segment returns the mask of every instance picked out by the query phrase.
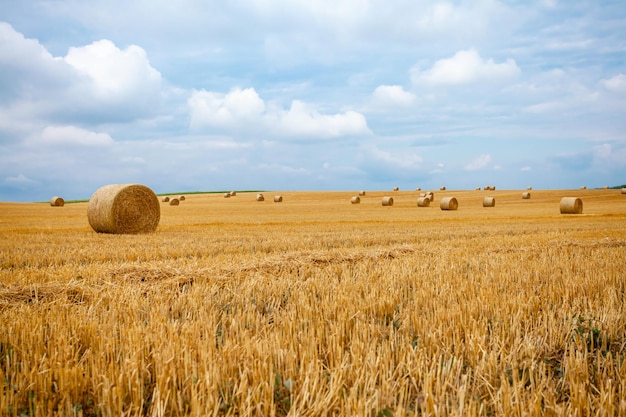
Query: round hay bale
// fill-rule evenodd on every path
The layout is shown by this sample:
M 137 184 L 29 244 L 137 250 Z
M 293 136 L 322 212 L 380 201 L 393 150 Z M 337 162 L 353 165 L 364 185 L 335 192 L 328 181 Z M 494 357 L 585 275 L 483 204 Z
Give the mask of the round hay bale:
M 385 206 L 393 206 L 393 198 L 388 196 L 384 196 L 382 200 L 382 205 Z
M 528 185 L 527 190 L 531 191 L 529 190 L 532 190 L 532 188 L 533 187 L 529 186 Z
M 277 196 L 274 196 L 274 202 L 279 203 L 283 201 L 283 197 L 279 195 L 275 195 Z
M 441 210 L 457 210 L 458 206 L 458 202 L 456 198 L 452 197 L 445 197 L 440 200 L 440 206 Z
M 366 191 L 363 190 L 359 192 L 359 196 L 364 196 L 366 195 Z
M 161 201 L 164 202 L 169 202 L 170 200 L 171 199 L 167 196 L 163 196 L 165 197 L 162 197 Z
M 441 191 L 445 191 L 446 189 L 446 187 L 445 186 L 441 186 L 440 189 Z
M 358 196 L 353 196 L 351 199 L 351 204 L 360 204 L 360 197 Z
M 483 207 L 495 207 L 495 198 L 493 197 L 484 197 L 483 202 Z
M 606 185 L 602 188 L 605 189 L 609 189 L 609 187 L 610 186 Z
M 178 206 L 180 202 L 179 199 L 175 198 L 173 198 L 169 201 L 169 205 L 172 206 Z
M 132 234 L 153 232 L 157 227 L 160 220 L 160 207 L 158 198 L 150 188 L 139 184 L 111 184 L 99 188 L 91 197 L 88 204 L 88 222 L 97 233 Z
M 229 194 L 232 196 L 237 196 L 237 192 L 235 191 L 231 191 Z
M 393 191 L 397 191 L 395 192 L 399 191 L 399 186 L 398 188 L 397 186 L 393 188 Z
M 421 191 L 421 189 L 422 188 L 418 187 L 417 186 L 416 191 L 420 192 L 418 191 Z
M 178 197 L 179 201 L 185 201 L 186 197 L 183 195 L 182 195 Z
M 583 208 L 583 202 L 580 198 L 576 197 L 563 197 L 560 202 L 560 214 L 582 214 Z
M 621 190 L 621 194 L 626 194 L 626 188 L 622 188 Z
M 582 190 L 586 190 L 587 187 L 585 186 L 581 186 L 580 189 Z
M 418 197 L 417 203 L 418 207 L 429 207 L 430 205 L 430 199 L 424 196 L 419 198 Z
M 478 191 L 481 190 L 481 187 L 476 187 L 477 192 Z
M 228 192 L 224 194 L 224 198 L 230 198 L 231 194 Z
M 431 203 L 434 201 L 434 196 L 433 192 L 428 192 L 426 195 L 426 197 L 428 197 Z
M 256 201 L 264 201 L 264 195 L 262 193 L 258 193 L 256 196 Z
M 522 195 L 522 199 L 530 199 L 531 195 L 529 192 L 523 192 Z
M 56 196 L 53 196 L 50 201 L 50 205 L 54 207 L 63 207 L 64 205 L 64 199 L 60 197 Z

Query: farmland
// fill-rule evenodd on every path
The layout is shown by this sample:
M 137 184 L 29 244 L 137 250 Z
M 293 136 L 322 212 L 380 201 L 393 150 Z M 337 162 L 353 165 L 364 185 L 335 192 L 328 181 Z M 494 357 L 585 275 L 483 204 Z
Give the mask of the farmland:
M 354 192 L 265 192 L 265 202 L 255 202 L 256 191 L 225 198 L 220 194 L 192 194 L 177 206 L 161 205 L 161 220 L 155 233 L 132 235 L 95 234 L 86 220 L 87 202 L 55 207 L 40 203 L 0 203 L 0 415 L 196 416 L 217 415 L 317 416 L 494 415 L 626 415 L 626 197 L 617 190 L 533 190 L 530 199 L 522 199 L 522 191 L 436 191 L 431 207 L 417 207 L 418 191 L 368 191 L 359 204 L 349 204 Z M 560 215 L 559 202 L 563 196 L 579 196 L 584 202 L 583 215 Z M 458 198 L 458 211 L 440 211 L 438 200 L 446 195 Z M 495 207 L 482 207 L 483 196 L 494 196 Z M 383 195 L 395 198 L 391 208 L 380 205 Z M 275 193 L 283 196 L 283 203 L 272 202 Z

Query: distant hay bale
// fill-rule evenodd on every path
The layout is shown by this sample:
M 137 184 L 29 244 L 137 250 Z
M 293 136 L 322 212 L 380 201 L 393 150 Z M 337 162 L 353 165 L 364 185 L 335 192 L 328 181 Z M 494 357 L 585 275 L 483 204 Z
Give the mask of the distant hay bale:
M 421 191 L 421 189 L 422 188 L 418 187 L 417 186 L 416 191 L 420 192 L 418 191 Z
M 587 187 L 585 186 L 581 186 L 580 189 L 582 190 L 586 190 Z
M 163 196 L 165 197 L 162 197 L 161 201 L 164 202 L 169 202 L 170 200 L 171 199 L 167 196 Z
M 530 185 L 528 188 L 527 186 L 527 190 L 532 190 L 532 188 Z
M 178 206 L 180 202 L 179 199 L 175 198 L 173 198 L 169 201 L 169 205 L 172 206 Z
M 582 214 L 583 208 L 583 202 L 580 198 L 574 197 L 563 197 L 560 202 L 560 214 Z
M 139 184 L 111 184 L 99 188 L 91 197 L 88 204 L 88 222 L 95 231 L 101 233 L 126 234 L 148 233 L 155 231 L 160 220 L 160 207 L 158 198 L 150 188 Z
M 440 206 L 441 210 L 457 210 L 458 206 L 458 202 L 456 198 L 452 197 L 445 197 L 440 200 Z
M 602 188 L 607 189 L 609 189 L 609 187 L 610 186 L 606 185 Z
M 366 191 L 363 190 L 359 192 L 359 196 L 364 196 L 366 195 Z
M 228 192 L 224 194 L 224 198 L 230 198 L 231 194 Z
M 440 189 L 441 191 L 445 191 L 446 189 L 446 187 L 445 186 L 441 186 Z
M 427 193 L 423 192 L 419 194 L 420 199 L 422 197 L 426 197 L 427 195 Z
M 398 188 L 397 186 L 393 188 L 393 191 L 399 191 L 399 186 Z
M 424 196 L 418 198 L 417 203 L 418 207 L 429 207 L 430 205 L 430 199 Z
M 50 201 L 50 205 L 54 207 L 63 207 L 64 205 L 64 199 L 60 197 L 56 196 L 53 196 Z
M 382 200 L 382 205 L 385 206 L 393 206 L 393 198 L 388 196 L 384 196 Z
M 523 192 L 522 195 L 522 199 L 530 199 L 531 195 L 529 192 Z
M 484 197 L 483 202 L 483 207 L 495 207 L 495 198 L 493 197 Z
M 626 188 L 622 188 L 621 190 L 621 194 L 626 194 Z
M 185 201 L 186 197 L 183 195 L 182 195 L 178 197 L 179 201 Z
M 230 194 L 230 196 L 236 196 L 237 194 L 237 192 L 236 191 L 232 191 L 228 194 Z
M 486 185 L 488 186 L 484 186 L 484 190 L 495 191 L 496 189 L 496 187 L 492 185 Z
M 275 195 L 277 196 L 274 196 L 274 202 L 278 203 L 283 201 L 283 197 L 279 195 Z
M 351 199 L 351 204 L 360 204 L 360 197 L 358 196 L 353 196 Z
M 256 196 L 256 201 L 264 201 L 264 195 L 262 193 L 258 193 Z
M 481 187 L 476 187 L 476 190 L 481 190 Z

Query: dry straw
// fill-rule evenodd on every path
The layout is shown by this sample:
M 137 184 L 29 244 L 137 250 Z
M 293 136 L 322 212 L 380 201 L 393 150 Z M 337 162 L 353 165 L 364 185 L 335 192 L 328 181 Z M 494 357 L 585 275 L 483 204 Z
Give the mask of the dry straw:
M 382 200 L 382 205 L 385 206 L 393 206 L 393 198 L 388 196 L 384 196 Z
M 560 202 L 560 214 L 582 214 L 583 208 L 583 202 L 580 198 L 574 197 L 563 197 Z
M 256 196 L 256 201 L 264 201 L 264 195 L 262 193 L 258 193 Z
M 180 202 L 179 199 L 175 198 L 172 198 L 169 203 L 170 206 L 178 206 Z
M 157 227 L 160 220 L 160 207 L 158 198 L 150 188 L 139 184 L 111 184 L 99 188 L 90 198 L 88 206 L 88 222 L 96 232 L 120 234 L 132 234 L 153 232 Z
M 522 199 L 530 199 L 531 195 L 529 192 L 523 192 L 522 195 Z
M 430 199 L 424 196 L 422 196 L 418 198 L 417 203 L 418 207 L 429 207 L 430 205 Z
M 53 196 L 50 201 L 50 205 L 54 207 L 63 207 L 64 205 L 64 199 L 60 197 L 56 196 Z
M 456 198 L 452 197 L 445 197 L 440 200 L 440 206 L 441 210 L 457 210 L 458 206 L 458 202 Z
M 495 207 L 495 198 L 493 197 L 484 197 L 483 202 L 483 207 Z
M 170 200 L 171 199 L 167 196 L 163 196 L 161 201 L 164 202 L 169 202 Z
M 277 196 L 274 196 L 274 202 L 277 202 L 278 203 L 283 201 L 283 197 L 279 195 L 275 195 Z
M 351 199 L 351 204 L 360 204 L 360 197 L 358 196 L 352 196 Z

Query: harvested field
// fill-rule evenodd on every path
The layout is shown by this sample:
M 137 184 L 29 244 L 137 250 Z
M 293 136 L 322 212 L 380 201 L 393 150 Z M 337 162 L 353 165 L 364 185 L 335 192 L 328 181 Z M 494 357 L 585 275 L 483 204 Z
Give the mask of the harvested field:
M 459 203 L 457 211 L 442 212 L 438 206 L 416 208 L 414 191 L 396 191 L 392 209 L 380 205 L 387 191 L 367 191 L 358 205 L 346 204 L 355 192 L 281 192 L 283 204 L 253 204 L 257 193 L 238 192 L 237 198 L 225 199 L 223 194 L 196 194 L 177 210 L 164 210 L 155 232 L 146 234 L 104 234 L 93 232 L 87 220 L 87 203 L 66 203 L 63 210 L 51 210 L 48 203 L 0 203 L 0 380 L 0 415 L 95 415 L 278 415 L 306 416 L 513 415 L 626 415 L 626 262 L 626 200 L 619 190 L 533 190 L 532 200 L 521 201 L 519 190 L 477 191 L 443 190 L 437 197 L 455 196 Z M 583 215 L 561 216 L 559 200 L 574 193 L 584 201 Z M 484 196 L 494 197 L 499 203 L 488 210 L 483 209 Z

